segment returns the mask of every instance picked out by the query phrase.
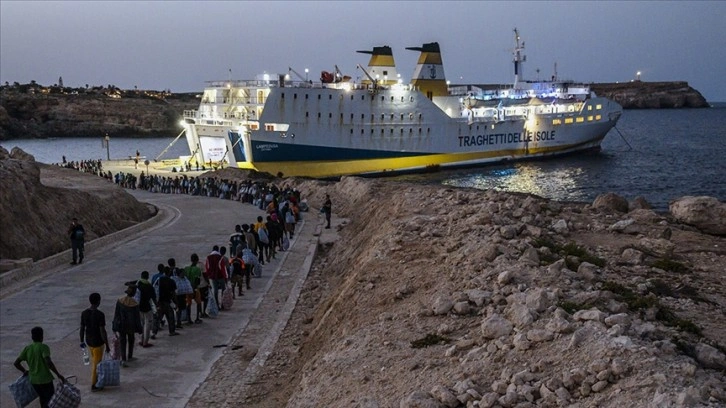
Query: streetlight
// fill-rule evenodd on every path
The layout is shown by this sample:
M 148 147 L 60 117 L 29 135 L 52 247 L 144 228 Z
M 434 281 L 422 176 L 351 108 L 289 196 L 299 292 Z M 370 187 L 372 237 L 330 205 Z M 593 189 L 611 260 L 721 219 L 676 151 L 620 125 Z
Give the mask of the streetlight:
M 108 134 L 106 132 L 105 139 L 105 143 L 107 151 L 107 160 L 110 161 L 110 150 L 109 143 L 110 139 Z
M 637 71 L 636 78 L 637 81 L 640 81 L 641 73 L 641 71 Z
M 305 68 L 305 75 L 306 73 L 305 79 L 307 83 L 308 81 L 308 77 L 309 69 L 307 68 Z
M 150 162 L 147 158 L 144 163 L 146 167 L 146 175 L 148 178 L 149 174 L 149 170 L 148 167 L 150 163 Z

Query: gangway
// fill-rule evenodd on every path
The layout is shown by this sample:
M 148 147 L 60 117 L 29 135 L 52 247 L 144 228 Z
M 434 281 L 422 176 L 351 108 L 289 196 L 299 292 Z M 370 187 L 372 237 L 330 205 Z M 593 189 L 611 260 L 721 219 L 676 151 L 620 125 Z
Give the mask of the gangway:
M 185 129 L 181 131 L 179 135 L 153 160 L 156 162 L 172 147 L 185 132 L 186 131 L 186 127 Z

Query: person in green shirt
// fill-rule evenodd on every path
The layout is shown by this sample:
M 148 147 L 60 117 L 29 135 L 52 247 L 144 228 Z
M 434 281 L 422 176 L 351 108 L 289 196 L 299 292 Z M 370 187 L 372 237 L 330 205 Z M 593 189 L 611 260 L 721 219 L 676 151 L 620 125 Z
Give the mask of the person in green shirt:
M 199 256 L 194 252 L 191 256 L 191 264 L 185 268 L 185 274 L 191 283 L 194 292 L 191 296 L 195 299 L 201 299 L 201 294 L 199 294 L 199 298 L 197 298 L 197 294 L 200 289 L 200 285 L 202 277 L 202 272 L 201 267 L 198 265 L 199 261 Z M 202 302 L 197 302 L 197 310 L 195 323 L 202 323 L 200 317 L 202 314 Z M 187 302 L 188 306 L 187 308 L 188 320 L 191 321 L 191 302 Z
M 40 327 L 34 327 L 31 331 L 32 343 L 24 348 L 13 365 L 25 375 L 29 375 L 30 382 L 39 397 L 41 408 L 47 407 L 54 393 L 53 378 L 51 370 L 61 382 L 65 382 L 65 378 L 59 373 L 51 359 L 50 354 L 50 349 L 47 345 L 43 343 L 43 329 Z M 21 363 L 25 361 L 29 368 L 26 370 Z

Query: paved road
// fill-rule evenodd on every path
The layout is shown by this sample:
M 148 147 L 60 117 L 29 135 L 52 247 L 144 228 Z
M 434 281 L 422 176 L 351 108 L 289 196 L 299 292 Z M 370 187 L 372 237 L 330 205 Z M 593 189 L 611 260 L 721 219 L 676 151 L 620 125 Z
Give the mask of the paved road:
M 161 211 L 154 225 L 142 232 L 88 253 L 82 265 L 72 266 L 66 263 L 50 269 L 30 283 L 19 284 L 17 292 L 3 295 L 0 305 L 0 406 L 9 407 L 14 405 L 7 386 L 20 375 L 11 364 L 22 348 L 30 342 L 30 329 L 38 324 L 45 329 L 45 341 L 50 347 L 54 362 L 64 376 L 77 375 L 84 406 L 103 407 L 175 407 L 214 404 L 234 406 L 234 400 L 225 401 L 229 388 L 217 379 L 232 375 L 253 377 L 282 330 L 312 261 L 321 230 L 316 212 L 308 213 L 309 219 L 302 223 L 289 251 L 278 254 L 277 259 L 265 265 L 262 278 L 253 278 L 252 289 L 236 300 L 231 311 L 220 313 L 219 317 L 179 330 L 180 336 L 170 337 L 162 330 L 151 348 L 135 347 L 134 354 L 138 359 L 122 370 L 122 385 L 94 393 L 90 392 L 90 369 L 82 364 L 78 335 L 80 314 L 88 305 L 88 295 L 95 291 L 102 295 L 101 311 L 105 312 L 109 334 L 116 299 L 124 294 L 124 282 L 138 278 L 142 269 L 154 273 L 158 264 L 173 256 L 179 266 L 187 266 L 191 253 L 197 253 L 203 260 L 215 244 L 226 244 L 235 224 L 250 223 L 263 212 L 248 204 L 211 198 L 155 194 L 133 191 L 138 200 L 154 203 Z M 239 360 L 237 352 L 248 357 L 242 366 L 226 362 Z M 215 381 L 204 381 L 211 372 Z

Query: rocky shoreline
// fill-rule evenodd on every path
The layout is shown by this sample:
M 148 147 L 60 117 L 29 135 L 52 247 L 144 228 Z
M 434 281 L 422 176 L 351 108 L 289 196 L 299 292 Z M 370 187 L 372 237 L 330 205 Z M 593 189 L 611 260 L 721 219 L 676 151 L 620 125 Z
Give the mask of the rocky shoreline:
M 199 101 L 195 94 L 184 93 L 147 95 L 148 91 L 124 91 L 113 89 L 91 93 L 43 93 L 44 88 L 31 93 L 22 86 L 14 87 L 0 87 L 0 140 L 24 138 L 71 137 L 98 137 L 106 134 L 110 136 L 175 137 L 180 131 L 179 123 L 185 110 L 198 109 Z M 710 106 L 704 97 L 685 82 L 635 82 L 591 84 L 593 91 L 616 101 L 626 109 L 661 108 L 697 108 Z
M 240 405 L 253 407 L 312 406 L 402 407 L 673 406 L 724 406 L 726 402 L 726 270 L 726 204 L 707 197 L 674 199 L 667 213 L 653 212 L 643 198 L 628 199 L 604 193 L 591 203 L 563 203 L 525 194 L 419 185 L 347 176 L 337 183 L 303 179 L 280 179 L 279 184 L 296 187 L 315 210 L 327 192 L 332 198 L 339 240 L 321 247 L 292 317 L 281 338 Z M 89 176 L 70 171 L 42 178 L 44 185 L 62 177 L 69 194 Z M 19 239 L 31 229 L 46 231 L 46 225 L 30 219 L 23 229 L 3 227 L 5 241 Z M 205 176 L 244 180 L 250 174 L 236 169 L 225 169 Z M 24 183 L 12 180 L 3 186 L 8 196 L 24 196 Z M 7 199 L 1 209 L 9 226 L 17 225 L 24 215 L 9 212 Z M 26 168 L 22 158 L 2 157 L 1 167 Z M 60 209 L 66 198 L 48 196 L 49 205 Z M 121 214 L 130 204 L 120 201 L 107 204 Z

